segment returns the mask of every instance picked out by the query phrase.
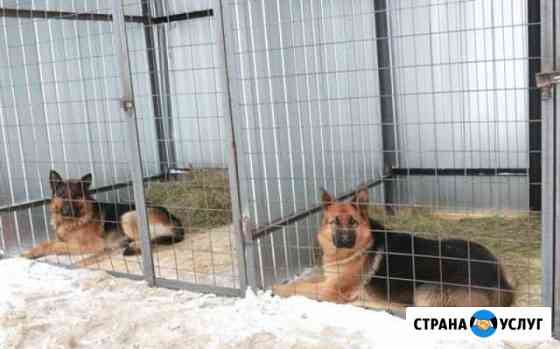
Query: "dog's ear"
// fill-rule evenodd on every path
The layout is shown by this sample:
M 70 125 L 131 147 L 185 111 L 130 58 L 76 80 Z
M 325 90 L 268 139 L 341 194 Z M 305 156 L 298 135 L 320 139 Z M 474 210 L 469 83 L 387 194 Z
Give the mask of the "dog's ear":
M 368 219 L 368 211 L 369 197 L 367 188 L 363 188 L 363 189 L 358 190 L 354 195 L 351 202 L 354 207 L 359 211 L 361 216 L 365 219 Z
M 51 189 L 52 193 L 54 194 L 59 185 L 63 183 L 63 179 L 62 178 L 56 171 L 52 170 L 51 170 L 49 174 L 49 182 Z
M 327 192 L 324 188 L 321 188 L 321 201 L 325 209 L 327 208 L 334 203 L 334 200 L 331 194 Z
M 92 183 L 92 175 L 93 174 L 89 173 L 85 175 L 80 179 L 80 182 L 83 188 L 87 191 L 91 185 Z

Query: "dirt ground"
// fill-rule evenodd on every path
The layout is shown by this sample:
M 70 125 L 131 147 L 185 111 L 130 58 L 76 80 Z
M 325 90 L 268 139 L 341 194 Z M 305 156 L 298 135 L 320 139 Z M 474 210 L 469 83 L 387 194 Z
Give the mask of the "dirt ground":
M 228 225 L 214 228 L 202 229 L 188 233 L 182 242 L 169 246 L 161 246 L 154 248 L 154 268 L 157 277 L 173 280 L 178 280 L 225 287 L 238 287 L 239 281 L 237 262 L 237 248 L 233 237 L 232 227 Z M 108 271 L 142 275 L 142 269 L 141 256 L 122 256 L 122 249 L 114 251 L 100 260 L 96 260 L 90 264 L 89 268 Z M 54 264 L 71 265 L 77 266 L 81 261 L 90 259 L 91 255 L 81 256 L 50 256 L 40 259 Z

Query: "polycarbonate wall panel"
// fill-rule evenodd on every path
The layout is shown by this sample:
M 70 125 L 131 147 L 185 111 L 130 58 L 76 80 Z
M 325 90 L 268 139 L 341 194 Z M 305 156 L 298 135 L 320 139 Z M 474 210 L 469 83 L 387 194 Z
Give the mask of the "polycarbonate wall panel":
M 234 59 L 238 69 L 233 81 L 240 90 L 233 93 L 240 115 L 236 117 L 240 147 L 240 163 L 246 171 L 241 185 L 247 194 L 247 212 L 255 224 L 262 225 L 317 203 L 319 199 L 319 188 L 324 187 L 334 193 L 345 192 L 368 180 L 379 178 L 382 172 L 382 164 L 377 57 L 375 34 L 375 15 L 372 1 L 240 1 L 228 4 L 228 12 L 233 18 Z
M 528 169 L 528 74 L 527 1 L 517 0 L 483 1 L 400 0 L 387 2 L 390 24 L 395 101 L 399 143 L 398 164 L 401 168 L 485 168 L 494 169 L 505 168 Z M 452 186 L 446 178 L 435 178 L 443 185 L 424 186 L 416 196 L 411 193 L 401 195 L 404 204 L 439 205 L 468 209 L 475 206 L 463 206 L 467 201 L 458 192 L 496 192 L 484 206 L 491 208 L 527 209 L 529 185 L 525 178 L 503 176 L 473 180 L 455 179 Z M 520 195 L 511 195 L 512 187 Z M 413 197 L 424 199 L 415 202 Z M 407 181 L 419 182 L 409 177 Z M 435 201 L 425 200 L 431 196 Z
M 2 192 L 13 190 L 13 197 L 2 196 L 2 205 L 42 198 L 49 194 L 47 184 L 48 171 L 52 168 L 59 170 L 65 176 L 76 177 L 92 171 L 95 186 L 114 184 L 128 179 L 127 157 L 124 146 L 125 142 L 124 121 L 119 109 L 117 88 L 118 84 L 113 48 L 111 23 L 54 19 L 46 20 L 40 19 L 2 18 L 3 33 L 0 42 L 0 76 L 2 107 L 2 130 L 5 134 L 3 155 L 9 157 L 1 169 L 3 178 L 10 179 L 2 182 Z M 143 27 L 129 23 L 131 59 L 134 77 L 135 93 L 139 95 L 151 95 L 150 86 L 146 83 L 147 69 Z M 146 175 L 155 175 L 159 172 L 152 106 L 148 103 L 140 103 L 136 107 L 141 118 L 139 130 L 143 135 L 141 144 L 144 159 L 155 166 L 146 167 Z M 78 0 L 69 5 L 55 8 L 64 11 L 88 11 L 89 2 L 79 7 Z M 18 2 L 18 6 L 4 2 L 3 7 L 41 9 L 45 2 L 34 2 L 37 6 L 25 6 L 29 2 Z M 93 13 L 99 7 L 91 7 Z

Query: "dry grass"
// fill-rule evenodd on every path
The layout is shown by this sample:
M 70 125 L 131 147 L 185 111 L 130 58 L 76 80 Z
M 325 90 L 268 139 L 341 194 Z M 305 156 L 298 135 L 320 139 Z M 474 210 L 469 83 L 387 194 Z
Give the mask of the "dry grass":
M 478 242 L 490 249 L 498 258 L 505 267 L 508 277 L 517 290 L 516 305 L 540 305 L 542 271 L 541 262 L 541 224 L 539 215 L 519 214 L 502 214 L 496 213 L 483 215 L 432 213 L 426 210 L 410 209 L 402 209 L 393 216 L 384 215 L 378 210 L 372 210 L 372 216 L 383 222 L 387 228 L 395 231 L 412 232 L 420 236 L 435 238 L 460 238 Z
M 149 205 L 154 206 L 163 206 L 179 218 L 184 227 L 205 228 L 219 227 L 231 223 L 231 202 L 228 177 L 224 169 L 193 169 L 173 180 L 165 182 L 151 183 L 146 191 L 146 198 Z

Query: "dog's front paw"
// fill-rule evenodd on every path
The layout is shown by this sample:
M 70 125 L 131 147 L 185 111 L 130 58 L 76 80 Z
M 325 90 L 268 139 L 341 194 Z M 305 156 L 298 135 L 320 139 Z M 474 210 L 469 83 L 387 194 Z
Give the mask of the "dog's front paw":
M 30 259 L 36 259 L 40 257 L 36 255 L 35 254 L 32 250 L 28 250 L 30 251 L 22 252 L 24 253 L 20 254 L 20 257 Z
M 272 287 L 272 293 L 277 296 L 282 297 L 287 297 L 291 296 L 295 294 L 295 287 L 289 283 L 285 282 L 286 283 L 278 284 L 274 284 Z

